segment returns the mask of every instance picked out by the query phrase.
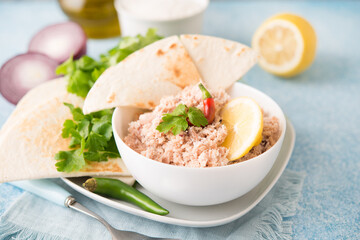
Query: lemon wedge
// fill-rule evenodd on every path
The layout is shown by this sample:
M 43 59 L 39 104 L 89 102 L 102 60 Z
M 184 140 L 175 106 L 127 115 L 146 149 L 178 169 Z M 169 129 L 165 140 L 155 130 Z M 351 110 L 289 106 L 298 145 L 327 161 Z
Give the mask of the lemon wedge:
M 265 70 L 275 75 L 286 77 L 292 77 L 306 70 L 314 60 L 316 52 L 316 34 L 310 23 L 303 18 L 299 16 L 287 13 L 276 15 L 265 21 L 257 30 L 252 39 L 252 47 L 259 52 L 260 56 L 259 65 Z
M 224 106 L 221 111 L 221 116 L 224 124 L 227 128 L 228 134 L 223 143 L 222 146 L 226 147 L 230 150 L 228 156 L 229 162 L 240 158 L 249 152 L 252 148 L 260 143 L 262 139 L 263 123 L 263 118 L 262 111 L 259 105 L 252 99 L 248 97 L 241 97 L 233 99 Z

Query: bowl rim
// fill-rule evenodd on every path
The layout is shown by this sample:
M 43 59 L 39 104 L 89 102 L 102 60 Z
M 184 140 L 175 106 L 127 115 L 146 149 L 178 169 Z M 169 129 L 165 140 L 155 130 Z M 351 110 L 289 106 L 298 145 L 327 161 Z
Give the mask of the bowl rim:
M 197 11 L 196 11 L 189 15 L 186 15 L 182 17 L 174 17 L 167 19 L 158 19 L 144 18 L 130 12 L 124 7 L 123 7 L 121 2 L 124 0 L 115 0 L 114 6 L 119 15 L 127 15 L 125 16 L 136 20 L 146 22 L 156 23 L 173 22 L 181 20 L 189 19 L 204 12 L 207 8 L 209 4 L 210 0 L 200 0 L 198 1 L 202 1 L 204 5 Z
M 255 88 L 243 83 L 236 82 L 227 89 L 227 90 L 231 89 L 234 85 L 242 85 L 251 89 L 265 96 L 270 99 L 275 106 L 279 108 L 282 117 L 284 121 L 282 126 L 281 133 L 276 143 L 269 149 L 263 153 L 259 155 L 248 160 L 223 166 L 219 166 L 200 168 L 191 167 L 174 165 L 157 161 L 144 156 L 134 150 L 127 145 L 119 135 L 116 128 L 115 123 L 115 119 L 118 114 L 120 108 L 116 107 L 113 113 L 112 118 L 112 128 L 114 137 L 119 139 L 121 143 L 127 151 L 132 151 L 135 155 L 152 164 L 158 165 L 160 167 L 168 167 L 172 168 L 183 169 L 187 171 L 219 171 L 224 169 L 241 167 L 245 165 L 250 164 L 255 161 L 259 161 L 268 155 L 274 150 L 276 145 L 282 145 L 286 130 L 286 119 L 285 115 L 279 105 L 269 96 L 263 92 Z M 118 148 L 120 155 L 122 154 Z

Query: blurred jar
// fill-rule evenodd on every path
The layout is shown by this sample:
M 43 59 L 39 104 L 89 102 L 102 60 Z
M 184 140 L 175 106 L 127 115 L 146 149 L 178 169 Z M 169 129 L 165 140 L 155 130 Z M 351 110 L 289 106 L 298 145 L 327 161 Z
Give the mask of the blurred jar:
M 114 0 L 58 0 L 60 6 L 63 11 L 72 21 L 76 22 L 82 26 L 88 38 L 106 38 L 118 36 L 120 35 L 120 30 L 119 23 L 116 11 L 114 7 Z
M 202 32 L 203 18 L 204 13 L 209 3 L 209 0 L 115 0 L 115 7 L 118 11 L 120 24 L 121 24 L 122 34 L 126 36 L 133 36 L 137 34 L 145 34 L 149 28 L 157 28 L 157 33 L 163 36 L 167 36 L 183 34 L 199 34 Z

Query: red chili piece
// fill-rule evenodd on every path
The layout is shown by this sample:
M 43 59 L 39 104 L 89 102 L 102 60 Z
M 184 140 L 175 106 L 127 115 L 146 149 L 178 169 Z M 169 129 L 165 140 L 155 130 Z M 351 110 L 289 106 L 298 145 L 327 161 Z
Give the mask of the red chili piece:
M 215 104 L 214 100 L 211 95 L 205 87 L 200 82 L 199 87 L 202 92 L 203 96 L 204 114 L 204 115 L 208 121 L 208 122 L 210 125 L 213 121 L 215 117 Z
M 213 98 L 208 98 L 204 100 L 203 99 L 204 110 L 204 114 L 207 120 L 210 125 L 213 121 L 215 117 L 215 103 Z

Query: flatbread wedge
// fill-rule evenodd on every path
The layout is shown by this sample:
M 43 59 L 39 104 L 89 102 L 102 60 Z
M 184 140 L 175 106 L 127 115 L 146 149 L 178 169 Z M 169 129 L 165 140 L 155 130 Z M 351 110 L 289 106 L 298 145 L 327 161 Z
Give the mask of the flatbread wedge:
M 239 79 L 257 62 L 258 58 L 257 52 L 246 46 L 237 42 L 215 37 L 200 35 L 181 35 L 180 39 L 182 43 L 191 57 L 207 88 L 214 90 L 221 88 L 226 89 Z
M 173 95 L 181 91 L 184 87 L 198 83 L 201 78 L 194 64 L 177 36 L 173 36 L 158 41 L 130 55 L 118 64 L 107 69 L 98 79 L 87 95 L 84 103 L 83 112 L 86 114 L 104 109 L 108 109 L 119 106 L 133 106 L 143 108 L 153 108 L 159 104 L 161 98 L 168 95 Z
M 62 78 L 58 78 L 53 80 L 47 81 L 43 83 L 38 86 L 33 90 L 31 90 L 17 103 L 16 107 L 7 120 L 2 126 L 1 129 L 0 134 L 8 129 L 16 120 L 18 118 L 23 115 L 28 111 L 33 111 L 34 106 L 36 106 L 41 103 L 49 100 L 55 97 L 63 96 L 67 94 L 67 90 L 66 88 L 67 82 Z
M 68 173 L 62 172 L 58 172 L 55 166 L 56 161 L 54 157 L 57 152 L 63 150 L 68 150 L 68 147 L 70 139 L 65 139 L 61 136 L 63 124 L 66 119 L 72 119 L 72 115 L 67 107 L 63 105 L 64 101 L 81 107 L 83 103 L 83 99 L 67 92 L 65 88 L 65 79 L 52 81 L 52 87 L 58 86 L 57 90 L 46 93 L 52 95 L 52 97 L 44 97 L 44 101 L 37 101 L 36 98 L 32 101 L 31 97 L 24 96 L 27 100 L 25 105 L 19 104 L 20 111 L 16 108 L 14 112 L 17 117 L 8 117 L 13 122 L 3 124 L 7 127 L 1 131 L 0 138 L 0 182 L 4 182 L 27 179 L 67 177 L 104 175 L 109 176 L 130 176 L 128 171 L 120 158 L 114 159 L 110 159 L 106 162 L 87 162 L 87 164 L 81 171 Z M 29 91 L 30 96 L 36 96 L 44 90 L 41 85 Z M 38 102 L 36 105 L 27 104 L 32 102 Z M 19 113 L 22 108 L 23 110 L 22 114 Z

